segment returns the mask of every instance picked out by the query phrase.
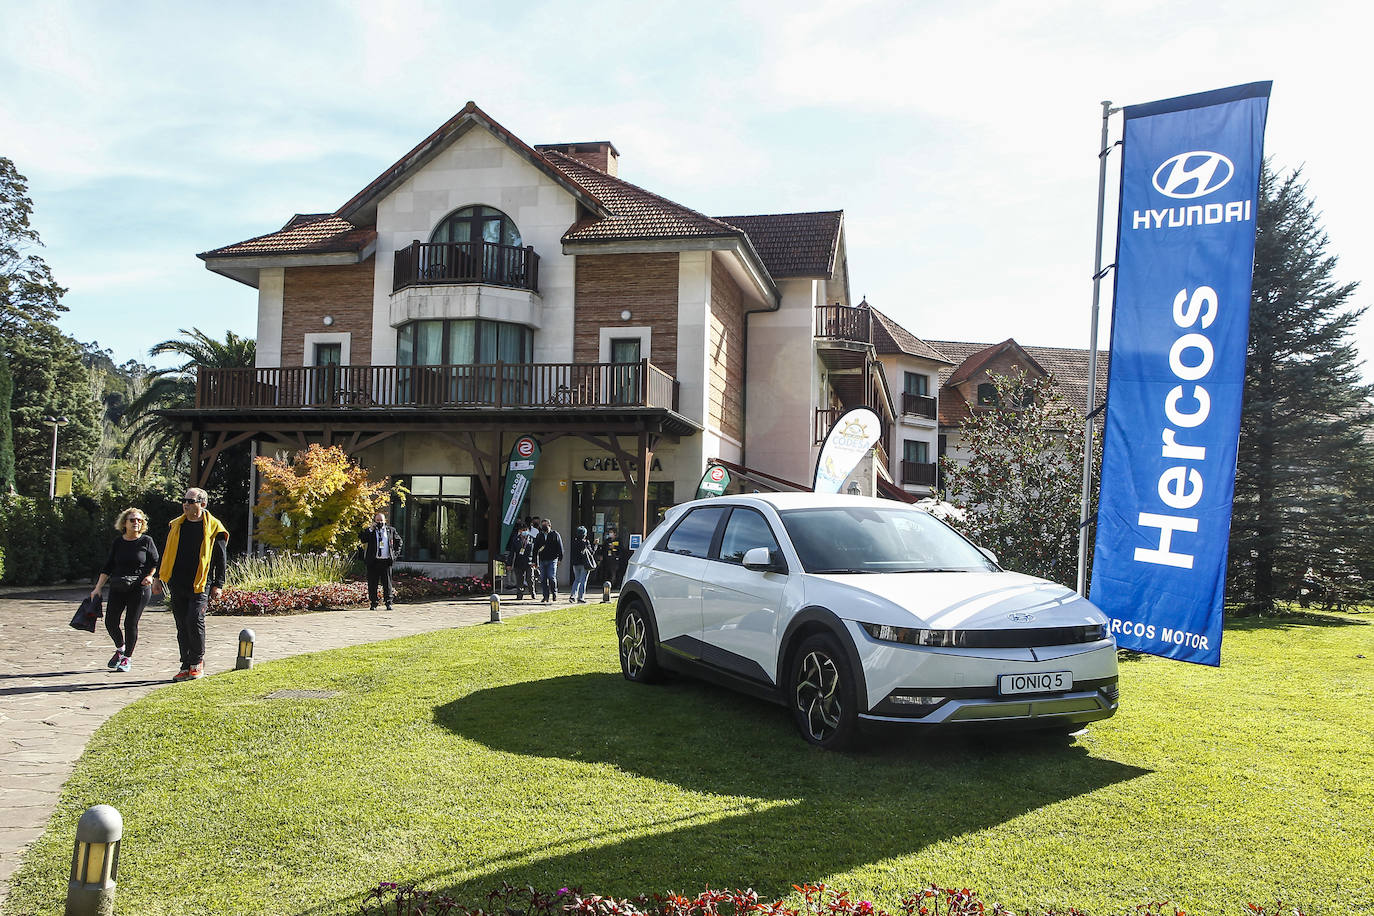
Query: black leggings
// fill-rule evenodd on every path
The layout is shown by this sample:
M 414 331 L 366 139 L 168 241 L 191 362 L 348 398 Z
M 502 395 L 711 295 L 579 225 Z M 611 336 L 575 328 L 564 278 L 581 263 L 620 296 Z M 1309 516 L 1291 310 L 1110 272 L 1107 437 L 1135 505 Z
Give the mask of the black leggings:
M 150 586 L 136 589 L 126 590 L 109 589 L 105 621 L 106 628 L 116 647 L 123 646 L 123 655 L 132 656 L 137 641 L 139 620 L 150 599 L 151 593 Z M 120 623 L 121 613 L 124 617 L 124 625 L 126 633 L 121 633 Z

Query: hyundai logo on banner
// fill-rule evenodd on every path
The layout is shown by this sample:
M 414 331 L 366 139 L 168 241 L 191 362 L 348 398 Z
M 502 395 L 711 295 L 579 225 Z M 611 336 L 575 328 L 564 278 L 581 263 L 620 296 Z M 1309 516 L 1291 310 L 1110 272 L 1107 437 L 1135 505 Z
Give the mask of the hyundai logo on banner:
M 1255 84 L 1125 108 L 1121 202 L 1116 279 L 1099 504 L 1090 597 L 1111 619 L 1110 630 L 1122 648 L 1198 663 L 1219 665 L 1228 544 L 1245 371 L 1255 231 L 1253 216 L 1262 161 L 1262 140 L 1270 83 Z
M 1154 173 L 1153 185 L 1161 193 L 1171 198 L 1188 199 L 1205 196 L 1225 186 L 1234 175 L 1234 166 L 1228 158 L 1218 153 L 1205 151 L 1195 151 L 1176 155 L 1165 161 Z
M 1208 150 L 1194 150 L 1168 156 L 1154 169 L 1151 181 L 1154 190 L 1165 197 L 1175 200 L 1194 200 L 1212 195 L 1229 185 L 1237 171 L 1232 159 L 1221 153 Z M 1130 212 L 1129 230 L 1183 229 L 1236 222 L 1248 223 L 1253 221 L 1253 200 L 1242 195 L 1229 200 L 1215 200 L 1191 205 L 1133 208 Z

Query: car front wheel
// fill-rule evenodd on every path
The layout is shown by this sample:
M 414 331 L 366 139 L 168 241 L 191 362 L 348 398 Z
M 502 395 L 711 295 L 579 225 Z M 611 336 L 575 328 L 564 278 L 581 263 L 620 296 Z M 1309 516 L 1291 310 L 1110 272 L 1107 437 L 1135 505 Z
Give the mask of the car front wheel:
M 858 731 L 858 705 L 857 692 L 847 660 L 833 636 L 818 634 L 805 640 L 795 656 L 789 680 L 790 704 L 794 719 L 804 739 L 810 743 L 826 749 L 840 749 L 853 743 Z
M 655 633 L 650 615 L 639 601 L 631 601 L 621 618 L 618 630 L 620 659 L 623 676 L 629 681 L 643 683 L 653 683 L 660 679 L 661 674 L 655 653 Z

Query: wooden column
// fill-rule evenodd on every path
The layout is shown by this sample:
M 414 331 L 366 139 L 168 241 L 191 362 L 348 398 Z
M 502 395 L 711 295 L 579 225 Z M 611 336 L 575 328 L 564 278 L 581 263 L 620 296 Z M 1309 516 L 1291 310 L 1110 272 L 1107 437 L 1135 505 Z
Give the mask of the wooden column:
M 653 454 L 653 444 L 649 432 L 640 432 L 638 439 L 637 473 L 635 484 L 635 511 L 638 517 L 638 532 L 642 537 L 648 534 L 648 485 Z

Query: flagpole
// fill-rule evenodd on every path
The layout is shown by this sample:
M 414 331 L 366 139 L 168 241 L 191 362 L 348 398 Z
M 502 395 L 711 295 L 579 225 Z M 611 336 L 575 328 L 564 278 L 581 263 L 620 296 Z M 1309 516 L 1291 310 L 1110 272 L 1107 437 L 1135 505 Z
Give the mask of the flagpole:
M 1103 100 L 1102 104 L 1102 120 L 1099 150 L 1099 182 L 1097 202 L 1097 219 L 1090 332 L 1088 377 L 1080 513 L 1077 576 L 1077 592 L 1086 597 L 1087 591 L 1087 532 L 1089 521 L 1093 443 L 1096 406 L 1096 385 L 1101 279 L 1106 272 L 1102 266 L 1107 158 L 1111 148 L 1108 144 L 1109 117 L 1114 111 L 1109 100 Z

